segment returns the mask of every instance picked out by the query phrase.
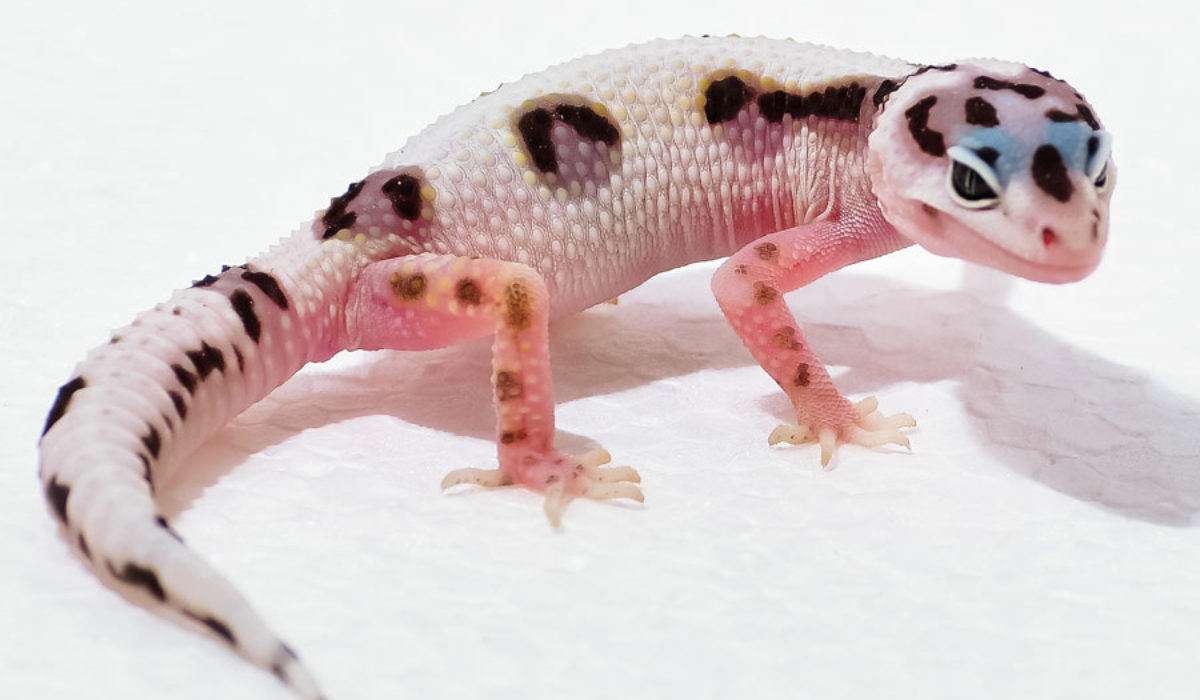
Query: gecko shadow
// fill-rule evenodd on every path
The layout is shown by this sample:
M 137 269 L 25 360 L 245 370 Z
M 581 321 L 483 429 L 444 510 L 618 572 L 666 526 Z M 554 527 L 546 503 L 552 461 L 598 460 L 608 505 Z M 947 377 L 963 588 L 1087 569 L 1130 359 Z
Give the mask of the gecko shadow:
M 1136 372 L 1060 341 L 998 303 L 997 292 L 935 291 L 901 286 L 895 279 L 843 271 L 788 297 L 810 342 L 823 358 L 854 368 L 836 378 L 841 391 L 853 396 L 878 393 L 888 386 L 908 382 L 954 381 L 979 445 L 1008 468 L 1073 498 L 1131 518 L 1174 527 L 1190 526 L 1200 508 L 1200 407 L 1194 399 L 1173 392 Z M 383 353 L 344 369 L 302 372 L 207 443 L 160 490 L 160 503 L 169 517 L 185 509 L 199 493 L 252 454 L 308 429 L 365 416 L 390 415 L 416 425 L 489 441 L 495 437 L 490 385 L 490 340 L 483 339 L 459 346 L 421 353 Z M 692 266 L 648 282 L 619 307 L 604 307 L 555 322 L 551 343 L 557 403 L 608 394 L 653 382 L 709 370 L 750 366 L 754 363 L 707 294 L 711 267 Z M 790 406 L 780 392 L 760 402 L 778 421 L 789 420 Z M 568 452 L 587 448 L 587 440 L 560 430 L 556 440 Z M 916 309 L 911 317 L 899 317 L 895 309 Z

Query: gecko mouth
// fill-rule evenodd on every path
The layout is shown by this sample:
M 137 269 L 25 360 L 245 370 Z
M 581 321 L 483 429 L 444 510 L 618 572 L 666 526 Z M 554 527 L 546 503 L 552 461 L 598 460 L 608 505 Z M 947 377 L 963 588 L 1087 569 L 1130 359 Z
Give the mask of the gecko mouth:
M 931 245 L 923 246 L 938 254 L 957 257 L 1038 282 L 1060 284 L 1078 281 L 1092 272 L 1100 262 L 1100 247 L 1094 255 L 1079 256 L 1078 262 L 1056 262 L 1040 261 L 1015 252 L 996 243 L 950 216 L 953 226 L 941 226 L 935 231 L 926 230 L 922 232 L 931 238 Z

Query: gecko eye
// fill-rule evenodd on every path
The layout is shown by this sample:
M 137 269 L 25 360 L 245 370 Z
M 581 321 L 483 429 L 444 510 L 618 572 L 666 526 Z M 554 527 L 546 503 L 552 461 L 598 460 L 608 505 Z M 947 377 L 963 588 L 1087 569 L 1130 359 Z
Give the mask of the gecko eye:
M 947 153 L 951 159 L 951 166 L 948 172 L 948 188 L 952 197 L 957 204 L 966 208 L 979 209 L 994 207 L 999 204 L 1001 187 L 992 166 L 973 150 L 959 146 L 949 148 Z
M 1108 183 L 1108 165 L 1110 160 L 1112 140 L 1110 135 L 1105 132 L 1096 132 L 1087 140 L 1088 158 L 1086 172 L 1093 182 L 1097 190 L 1103 190 Z

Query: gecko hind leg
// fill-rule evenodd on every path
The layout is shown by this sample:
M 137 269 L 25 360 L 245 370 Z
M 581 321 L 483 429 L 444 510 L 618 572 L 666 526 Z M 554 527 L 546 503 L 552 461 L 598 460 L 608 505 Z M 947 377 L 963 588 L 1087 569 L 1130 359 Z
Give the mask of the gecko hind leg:
M 356 284 L 347 319 L 347 348 L 424 349 L 494 334 L 492 383 L 497 420 L 498 469 L 465 468 L 450 472 L 441 483 L 444 490 L 464 483 L 489 488 L 517 485 L 546 494 L 545 512 L 556 528 L 566 507 L 573 498 L 643 500 L 637 472 L 629 467 L 601 467 L 611 459 L 606 451 L 598 448 L 578 457 L 562 453 L 553 445 L 554 411 L 548 337 L 549 301 L 544 281 L 531 267 L 513 262 L 442 255 L 423 254 L 382 261 L 367 266 Z

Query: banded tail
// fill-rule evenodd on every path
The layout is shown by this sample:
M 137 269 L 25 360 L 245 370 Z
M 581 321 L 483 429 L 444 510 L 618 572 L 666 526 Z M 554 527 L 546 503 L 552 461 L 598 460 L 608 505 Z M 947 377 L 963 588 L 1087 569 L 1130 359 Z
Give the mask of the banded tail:
M 154 488 L 188 453 L 245 408 L 282 383 L 307 362 L 327 360 L 335 350 L 340 304 L 328 297 L 338 295 L 347 271 L 303 264 L 313 249 L 306 236 L 267 257 L 205 277 L 114 333 L 111 342 L 93 350 L 60 389 L 47 418 L 41 441 L 40 477 L 49 505 L 75 548 L 101 580 L 130 599 L 211 634 L 252 663 L 272 673 L 305 700 L 323 699 L 317 684 L 289 646 L 270 630 L 243 596 L 224 577 L 188 547 L 157 509 Z

